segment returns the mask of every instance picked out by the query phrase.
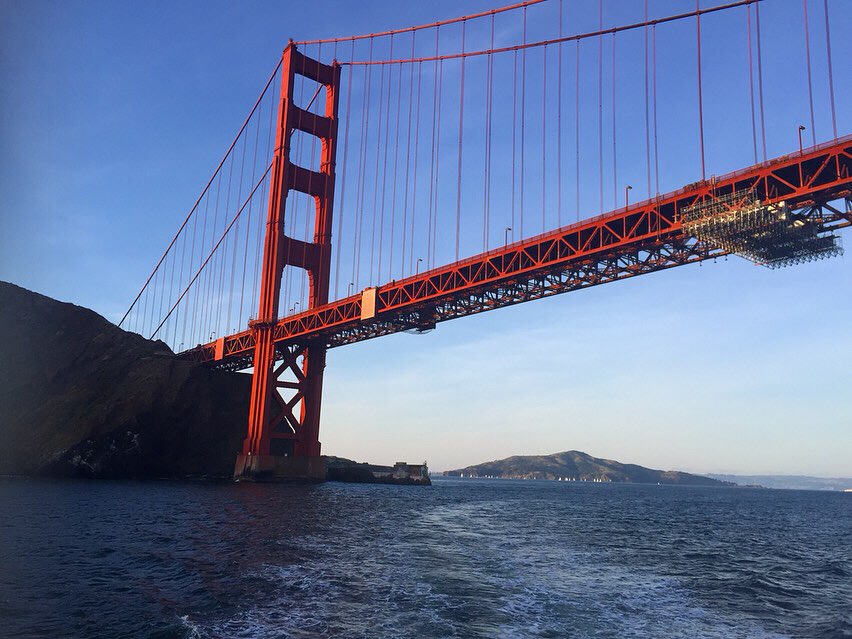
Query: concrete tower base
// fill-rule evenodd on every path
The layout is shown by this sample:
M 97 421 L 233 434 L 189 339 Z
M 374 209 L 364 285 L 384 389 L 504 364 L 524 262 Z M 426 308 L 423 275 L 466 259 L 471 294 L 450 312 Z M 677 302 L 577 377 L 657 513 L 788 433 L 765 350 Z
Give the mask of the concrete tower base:
M 234 481 L 266 481 L 321 482 L 326 480 L 326 470 L 325 459 L 320 456 L 309 457 L 239 454 L 236 460 L 234 472 Z

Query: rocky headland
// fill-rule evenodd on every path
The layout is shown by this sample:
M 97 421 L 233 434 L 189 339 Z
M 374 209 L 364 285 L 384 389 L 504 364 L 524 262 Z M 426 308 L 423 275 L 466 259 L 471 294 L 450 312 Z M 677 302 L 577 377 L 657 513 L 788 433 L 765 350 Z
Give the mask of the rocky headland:
M 244 435 L 251 378 L 247 375 L 214 371 L 180 359 L 163 343 L 124 331 L 91 310 L 58 301 L 5 282 L 0 284 L 0 474 L 125 478 L 230 477 Z

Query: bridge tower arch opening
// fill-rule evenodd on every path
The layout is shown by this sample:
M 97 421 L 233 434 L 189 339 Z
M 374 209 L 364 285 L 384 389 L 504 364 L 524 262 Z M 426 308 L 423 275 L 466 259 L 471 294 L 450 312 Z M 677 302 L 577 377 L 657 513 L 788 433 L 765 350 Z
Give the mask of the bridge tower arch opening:
M 319 429 L 323 377 L 327 344 L 316 340 L 276 347 L 275 331 L 279 316 L 279 304 L 283 272 L 287 266 L 307 271 L 309 286 L 308 311 L 328 303 L 331 259 L 331 243 L 340 78 L 340 64 L 327 65 L 302 55 L 291 40 L 282 55 L 281 89 L 270 182 L 270 192 L 264 243 L 258 316 L 249 326 L 255 337 L 253 357 L 253 377 L 246 438 L 236 460 L 234 476 L 238 479 L 289 478 L 324 479 L 325 470 L 320 454 Z M 313 198 L 315 205 L 313 243 L 298 240 L 285 235 L 286 200 L 291 190 Z M 314 136 L 322 142 L 319 170 L 298 166 L 290 157 L 291 139 L 296 132 Z M 294 98 L 294 83 L 297 75 L 319 84 L 317 98 L 324 88 L 324 106 L 315 112 L 297 105 Z

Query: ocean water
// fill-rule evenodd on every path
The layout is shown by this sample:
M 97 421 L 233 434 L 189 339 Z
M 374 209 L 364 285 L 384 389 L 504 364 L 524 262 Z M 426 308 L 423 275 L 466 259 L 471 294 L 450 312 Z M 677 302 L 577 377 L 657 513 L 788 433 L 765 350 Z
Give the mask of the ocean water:
M 431 488 L 327 483 L 315 486 L 141 482 L 14 480 L 0 480 L 0 637 L 304 638 L 309 637 L 596 637 L 748 637 L 852 637 L 852 494 L 791 491 L 491 480 L 438 479 Z

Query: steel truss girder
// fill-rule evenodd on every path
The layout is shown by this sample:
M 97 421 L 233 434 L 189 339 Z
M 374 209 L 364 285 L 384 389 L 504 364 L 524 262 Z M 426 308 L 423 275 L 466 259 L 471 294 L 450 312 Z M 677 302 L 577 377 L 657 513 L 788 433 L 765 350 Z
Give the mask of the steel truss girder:
M 272 328 L 277 357 L 288 344 L 321 343 L 329 348 L 406 330 L 426 330 L 434 326 L 436 322 L 689 263 L 725 254 L 719 249 L 706 246 L 683 234 L 680 217 L 685 208 L 740 192 L 768 204 L 785 201 L 791 209 L 806 210 L 803 215 L 817 216 L 826 230 L 852 225 L 849 200 L 852 194 L 852 135 L 802 152 L 786 156 L 727 175 L 690 185 L 677 191 L 455 263 L 378 287 L 375 318 L 361 320 L 361 294 L 355 295 L 281 319 Z M 233 371 L 251 367 L 251 350 L 254 346 L 250 330 L 226 338 L 221 358 L 217 359 L 213 343 L 185 352 L 187 357 Z M 846 197 L 846 211 L 837 210 L 829 202 Z

